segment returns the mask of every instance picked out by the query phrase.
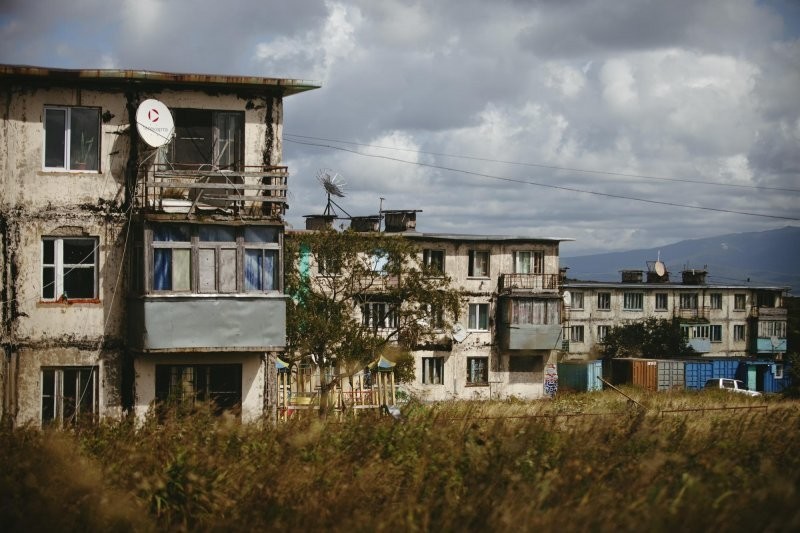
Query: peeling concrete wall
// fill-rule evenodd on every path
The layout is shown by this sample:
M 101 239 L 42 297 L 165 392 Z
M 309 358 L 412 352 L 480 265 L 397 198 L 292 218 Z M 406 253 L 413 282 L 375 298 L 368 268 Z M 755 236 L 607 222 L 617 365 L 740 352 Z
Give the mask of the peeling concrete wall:
M 274 365 L 267 367 L 266 361 L 261 353 L 217 353 L 199 354 L 186 353 L 179 354 L 140 355 L 134 360 L 135 372 L 137 377 L 134 409 L 138 418 L 145 417 L 156 399 L 156 365 L 223 364 L 240 364 L 242 369 L 242 422 L 254 422 L 259 420 L 265 412 L 265 406 L 266 402 L 264 385 L 267 381 L 266 372 L 274 373 Z
M 466 294 L 458 321 L 464 329 L 468 329 L 469 303 L 485 303 L 489 305 L 489 331 L 468 331 L 466 339 L 462 342 L 453 342 L 451 350 L 419 350 L 414 353 L 416 361 L 416 379 L 414 384 L 405 385 L 425 400 L 436 401 L 456 398 L 465 399 L 479 399 L 516 397 L 525 398 L 538 398 L 544 395 L 542 372 L 513 373 L 509 371 L 509 355 L 503 355 L 498 352 L 496 322 L 498 299 L 498 284 L 500 275 L 514 273 L 514 253 L 520 251 L 541 251 L 544 255 L 544 275 L 559 275 L 558 243 L 535 240 L 518 242 L 484 240 L 478 241 L 426 240 L 417 237 L 413 240 L 420 250 L 420 259 L 423 249 L 445 250 L 444 270 L 452 279 L 453 285 L 464 290 Z M 444 382 L 440 385 L 422 385 L 422 357 L 444 357 Z M 488 385 L 472 385 L 467 383 L 467 362 L 469 357 L 489 357 Z M 485 278 L 469 278 L 469 254 L 470 250 L 484 250 L 490 252 L 489 276 Z M 542 358 L 543 365 L 557 361 L 557 350 L 540 350 L 530 354 Z

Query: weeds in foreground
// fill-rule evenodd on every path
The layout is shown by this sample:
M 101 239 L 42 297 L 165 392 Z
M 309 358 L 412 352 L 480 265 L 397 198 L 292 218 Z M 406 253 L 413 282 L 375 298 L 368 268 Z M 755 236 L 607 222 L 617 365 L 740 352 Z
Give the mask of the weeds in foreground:
M 183 418 L 151 419 L 138 426 L 131 421 L 112 422 L 70 433 L 52 434 L 26 429 L 0 432 L 0 519 L 8 531 L 28 529 L 30 515 L 36 516 L 40 525 L 62 529 L 201 530 L 313 529 L 348 530 L 629 530 L 800 530 L 800 403 L 769 400 L 768 410 L 661 414 L 662 410 L 691 406 L 762 405 L 765 400 L 684 394 L 652 395 L 632 392 L 647 409 L 631 408 L 623 398 L 607 393 L 561 396 L 552 401 L 464 402 L 407 406 L 404 422 L 369 415 L 341 421 L 293 420 L 281 425 L 242 425 L 217 419 L 205 410 Z

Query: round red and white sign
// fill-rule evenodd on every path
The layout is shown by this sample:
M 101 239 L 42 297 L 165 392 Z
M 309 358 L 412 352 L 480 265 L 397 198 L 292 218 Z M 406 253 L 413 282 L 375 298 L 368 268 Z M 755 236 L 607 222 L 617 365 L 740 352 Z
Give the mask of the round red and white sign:
M 136 115 L 137 126 L 137 130 L 142 140 L 149 145 L 153 147 L 158 147 L 162 146 L 170 141 L 174 133 L 174 122 L 171 114 L 166 105 L 159 101 L 154 99 L 147 99 L 139 105 Z

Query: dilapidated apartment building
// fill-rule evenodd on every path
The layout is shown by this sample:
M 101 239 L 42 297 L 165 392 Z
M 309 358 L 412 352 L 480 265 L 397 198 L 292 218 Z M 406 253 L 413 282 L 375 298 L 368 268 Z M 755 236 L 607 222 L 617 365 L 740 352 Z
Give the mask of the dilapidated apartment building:
M 452 329 L 442 329 L 435 345 L 414 351 L 416 379 L 402 386 L 423 400 L 509 398 L 540 398 L 554 391 L 557 385 L 556 364 L 562 345 L 562 292 L 559 269 L 559 243 L 572 239 L 499 235 L 474 235 L 416 232 L 417 210 L 384 210 L 379 216 L 352 217 L 350 229 L 368 234 L 380 230 L 413 240 L 419 250 L 419 258 L 425 265 L 450 277 L 453 285 L 464 292 L 465 298 L 459 319 Z M 307 220 L 307 228 L 313 229 L 332 222 L 333 217 L 312 217 Z M 368 317 L 362 317 L 367 326 Z
M 564 285 L 568 304 L 565 316 L 565 342 L 570 359 L 600 358 L 603 339 L 612 327 L 652 318 L 678 320 L 689 345 L 701 356 L 740 357 L 751 356 L 781 359 L 787 348 L 787 310 L 782 301 L 788 287 L 744 285 L 712 284 L 707 282 L 706 269 L 687 269 L 682 271 L 680 281 L 672 281 L 668 271 L 655 272 L 653 266 L 657 262 L 649 262 L 647 270 L 622 270 L 620 282 L 567 281 Z
M 274 358 L 285 346 L 285 310 L 281 266 L 288 170 L 281 165 L 283 97 L 319 87 L 300 80 L 113 70 L 68 70 L 0 65 L 0 93 L 3 105 L 0 133 L 0 248 L 2 317 L 0 375 L 3 414 L 18 424 L 63 424 L 82 417 L 115 416 L 127 410 L 143 415 L 156 399 L 209 400 L 249 421 L 274 408 Z M 148 116 L 149 132 L 164 135 L 164 143 L 144 142 L 138 112 Z

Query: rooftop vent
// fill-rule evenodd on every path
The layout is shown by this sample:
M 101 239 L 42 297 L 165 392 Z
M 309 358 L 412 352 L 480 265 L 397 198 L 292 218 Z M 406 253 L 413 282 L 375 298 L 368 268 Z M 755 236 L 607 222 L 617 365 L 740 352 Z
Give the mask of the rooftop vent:
M 410 231 L 414 231 L 416 228 L 416 213 L 422 210 L 384 210 L 382 213 L 385 219 L 385 231 L 391 233 Z
M 622 283 L 641 283 L 643 279 L 643 270 L 621 270 L 621 279 Z
M 305 215 L 304 217 L 306 220 L 306 230 L 322 230 L 331 229 L 336 216 L 332 215 Z
M 682 283 L 689 285 L 702 285 L 706 283 L 706 279 L 707 271 L 704 269 L 686 269 L 682 271 Z
M 370 215 L 368 216 L 357 216 L 351 217 L 351 222 L 350 227 L 353 231 L 360 232 L 375 232 L 379 231 L 380 223 L 380 215 Z

